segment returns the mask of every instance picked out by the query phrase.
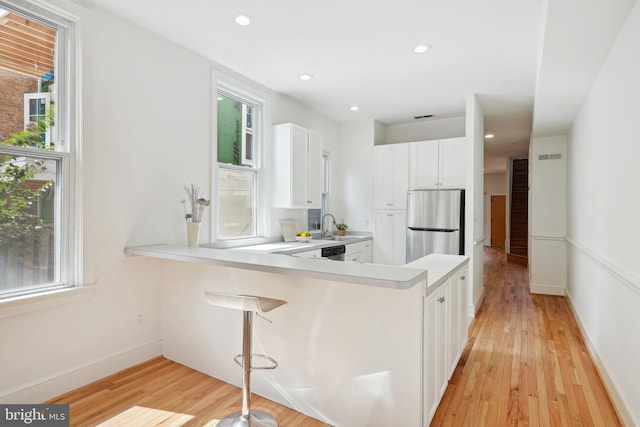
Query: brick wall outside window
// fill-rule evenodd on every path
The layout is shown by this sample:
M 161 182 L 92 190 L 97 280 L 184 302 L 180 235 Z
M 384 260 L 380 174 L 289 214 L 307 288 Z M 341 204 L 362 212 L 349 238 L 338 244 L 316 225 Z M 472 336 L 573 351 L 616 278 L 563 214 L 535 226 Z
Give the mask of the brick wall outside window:
M 0 140 L 5 140 L 10 135 L 24 129 L 24 94 L 37 92 L 38 88 L 37 79 L 8 70 L 0 68 Z

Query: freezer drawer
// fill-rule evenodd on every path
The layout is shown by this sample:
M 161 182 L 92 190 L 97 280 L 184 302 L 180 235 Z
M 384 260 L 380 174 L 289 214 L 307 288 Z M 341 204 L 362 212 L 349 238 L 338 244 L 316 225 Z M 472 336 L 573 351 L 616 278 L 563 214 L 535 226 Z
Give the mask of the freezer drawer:
M 464 253 L 461 249 L 461 230 L 423 231 L 407 228 L 407 263 L 432 253 L 460 255 Z

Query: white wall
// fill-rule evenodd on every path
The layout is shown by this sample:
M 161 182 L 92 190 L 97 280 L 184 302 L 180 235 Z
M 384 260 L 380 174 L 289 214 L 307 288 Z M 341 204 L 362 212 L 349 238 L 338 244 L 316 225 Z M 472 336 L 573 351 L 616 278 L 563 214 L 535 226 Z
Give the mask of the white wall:
M 529 169 L 529 273 L 530 292 L 557 295 L 564 295 L 566 284 L 566 182 L 566 137 L 533 138 L 530 144 Z
M 483 176 L 484 154 L 484 114 L 476 94 L 468 94 L 466 102 L 466 133 L 467 143 L 465 164 L 467 168 L 466 177 L 466 183 L 465 240 L 465 254 L 471 257 L 470 261 L 469 302 L 469 318 L 473 317 L 478 309 L 484 297 L 483 276 L 483 265 L 484 249 L 482 244 L 484 240 L 484 219 L 484 183 Z
M 349 225 L 349 231 L 362 231 L 373 232 L 373 226 L 372 212 L 373 206 L 373 174 L 374 120 L 364 120 L 342 125 L 340 132 L 340 145 L 337 156 L 334 156 L 334 164 L 338 167 L 337 180 L 332 181 L 332 189 L 339 194 L 338 205 L 341 209 L 336 211 L 337 220 L 342 221 Z
M 640 130 L 638 123 L 638 100 L 640 96 L 640 51 L 637 46 L 640 35 L 640 5 L 636 3 L 620 33 L 596 81 L 582 106 L 569 135 L 567 180 L 568 190 L 567 221 L 568 253 L 568 275 L 567 294 L 599 363 L 600 371 L 607 382 L 627 425 L 640 425 L 640 370 L 636 368 L 640 355 L 640 342 L 637 338 L 640 321 L 640 252 L 640 229 L 637 225 L 640 214 L 639 182 Z
M 207 195 L 211 195 L 212 123 L 212 70 L 216 65 L 129 22 L 96 8 L 86 9 L 65 0 L 53 0 L 54 5 L 74 11 L 81 18 L 82 36 L 84 151 L 86 239 L 85 253 L 93 260 L 88 276 L 94 278 L 95 286 L 71 302 L 8 310 L 0 308 L 0 379 L 0 399 L 4 402 L 38 402 L 161 354 L 160 286 L 171 267 L 164 270 L 160 261 L 124 257 L 124 246 L 154 243 L 186 243 L 186 232 L 179 200 L 184 197 L 183 184 L 199 183 Z M 338 126 L 316 112 L 285 97 L 269 92 L 268 99 L 273 105 L 272 119 L 280 122 L 291 121 L 322 132 L 329 144 L 337 142 Z M 211 212 L 207 211 L 202 236 L 206 236 Z
M 451 138 L 465 136 L 466 134 L 465 126 L 466 124 L 465 115 L 461 114 L 460 116 L 436 119 L 438 118 L 419 120 L 408 123 L 390 125 L 386 126 L 386 143 L 395 143 L 419 141 Z
M 487 173 L 484 174 L 484 237 L 485 235 L 484 246 L 491 246 L 491 195 L 507 195 L 507 180 L 508 176 L 506 171 L 501 172 Z M 506 222 L 506 212 L 505 214 L 505 224 Z M 505 228 L 505 237 L 506 235 L 506 226 Z M 505 210 L 506 208 L 506 202 L 505 204 Z

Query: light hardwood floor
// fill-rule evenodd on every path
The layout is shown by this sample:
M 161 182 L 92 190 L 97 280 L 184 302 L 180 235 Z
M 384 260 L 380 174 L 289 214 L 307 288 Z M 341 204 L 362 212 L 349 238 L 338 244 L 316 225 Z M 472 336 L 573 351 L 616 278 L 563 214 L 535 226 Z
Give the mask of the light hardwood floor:
M 616 413 L 585 346 L 581 335 L 564 297 L 529 295 L 527 271 L 525 266 L 506 262 L 503 251 L 487 248 L 485 259 L 485 299 L 469 331 L 469 341 L 432 422 L 433 426 L 621 426 Z M 104 427 L 191 426 L 214 426 L 217 420 L 241 408 L 240 389 L 160 357 L 61 396 L 48 403 L 70 403 L 71 426 L 95 426 L 107 421 Z M 328 425 L 253 394 L 252 407 L 272 413 L 282 427 L 293 426 L 315 427 Z M 411 426 L 370 426 L 375 427 L 415 427 Z
M 564 297 L 529 294 L 527 267 L 507 261 L 502 249 L 485 248 L 485 298 L 469 331 L 469 341 L 432 422 L 436 426 L 621 426 L 620 421 L 585 345 L 577 324 Z
M 104 422 L 103 427 L 138 427 L 201 426 L 214 427 L 222 417 L 241 409 L 241 393 L 240 389 L 159 356 L 151 360 L 58 397 L 46 403 L 70 404 L 70 426 L 97 426 Z M 277 418 L 280 426 L 300 426 L 309 427 L 326 426 L 328 425 L 256 395 L 252 395 L 251 405 L 252 409 L 262 410 L 270 413 Z M 238 369 L 239 377 L 242 372 Z

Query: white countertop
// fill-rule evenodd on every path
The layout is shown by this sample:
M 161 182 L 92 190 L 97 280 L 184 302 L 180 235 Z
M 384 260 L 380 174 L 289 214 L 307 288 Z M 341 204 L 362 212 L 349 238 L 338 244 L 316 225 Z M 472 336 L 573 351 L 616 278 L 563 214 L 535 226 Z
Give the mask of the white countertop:
M 468 257 L 457 255 L 435 254 L 430 254 L 405 265 L 404 268 L 419 269 L 426 269 L 428 272 L 428 289 L 427 294 L 431 292 L 445 281 L 450 273 L 468 262 Z
M 349 235 L 338 240 L 322 239 L 313 239 L 308 242 L 301 242 L 297 241 L 291 242 L 274 242 L 254 245 L 229 248 L 230 250 L 257 253 L 282 254 L 290 254 L 318 249 L 326 247 L 351 244 L 368 240 L 372 240 L 372 236 L 368 235 L 361 236 L 357 235 Z
M 270 251 L 253 251 L 172 245 L 160 244 L 125 248 L 125 254 L 179 261 L 216 265 L 282 274 L 295 275 L 333 281 L 396 289 L 408 289 L 426 279 L 428 284 L 427 293 L 431 292 L 445 280 L 449 273 L 468 261 L 468 257 L 451 255 L 430 255 L 403 266 L 396 266 L 377 264 L 333 261 L 326 259 L 306 259 L 278 253 L 264 253 Z M 306 243 L 292 242 L 292 246 L 286 250 L 293 252 L 307 249 L 299 249 L 302 244 L 304 248 L 315 249 Z M 338 241 L 326 241 L 328 246 L 345 243 Z

